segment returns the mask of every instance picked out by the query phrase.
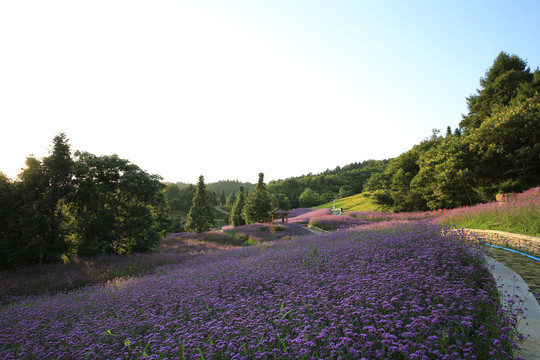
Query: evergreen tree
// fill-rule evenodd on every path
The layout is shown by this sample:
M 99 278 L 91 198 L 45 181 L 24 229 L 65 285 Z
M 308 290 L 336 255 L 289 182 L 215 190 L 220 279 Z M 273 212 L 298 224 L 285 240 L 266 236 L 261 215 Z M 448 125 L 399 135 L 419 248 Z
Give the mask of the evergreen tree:
M 226 200 L 225 190 L 223 190 L 221 191 L 220 200 L 220 204 L 221 206 L 225 206 L 227 201 Z
M 269 212 L 271 209 L 271 201 L 264 182 L 264 174 L 259 172 L 259 178 L 258 183 L 256 187 L 247 199 L 243 212 L 243 216 L 247 224 L 258 222 L 264 222 L 268 221 L 269 217 Z
M 245 188 L 241 187 L 239 189 L 239 193 L 232 208 L 230 216 L 230 222 L 233 227 L 244 225 L 245 225 L 245 221 L 242 215 L 245 203 L 245 198 L 244 189 Z
M 208 189 L 208 202 L 210 206 L 217 206 L 218 204 L 217 196 L 215 191 L 209 191 Z
M 235 202 L 236 202 L 236 198 L 235 191 L 233 190 L 227 201 L 227 205 L 230 206 L 234 206 Z
M 209 231 L 213 226 L 214 216 L 209 204 L 208 194 L 204 182 L 204 178 L 201 174 L 199 178 L 196 191 L 192 202 L 192 206 L 188 214 L 188 218 L 186 224 L 186 230 L 198 233 Z

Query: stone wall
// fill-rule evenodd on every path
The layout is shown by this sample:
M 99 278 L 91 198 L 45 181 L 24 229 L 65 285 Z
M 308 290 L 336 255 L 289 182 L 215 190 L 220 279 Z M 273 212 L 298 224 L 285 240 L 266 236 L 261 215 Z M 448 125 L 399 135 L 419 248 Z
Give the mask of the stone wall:
M 513 249 L 531 254 L 535 256 L 540 256 L 540 237 L 529 236 L 527 235 L 515 234 L 501 231 L 472 229 L 464 229 L 464 232 L 475 237 L 475 238 L 483 240 L 490 244 Z

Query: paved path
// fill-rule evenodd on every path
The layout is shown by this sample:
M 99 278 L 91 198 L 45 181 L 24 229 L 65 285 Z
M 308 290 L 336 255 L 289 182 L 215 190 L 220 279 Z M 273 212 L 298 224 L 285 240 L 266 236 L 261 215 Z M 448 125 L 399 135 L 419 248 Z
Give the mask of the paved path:
M 540 360 L 540 305 L 532 294 L 528 291 L 529 287 L 519 275 L 509 268 L 489 257 L 486 257 L 486 261 L 489 268 L 498 285 L 502 287 L 500 292 L 508 291 L 509 294 L 516 294 L 521 296 L 526 303 L 522 307 L 526 309 L 523 315 L 524 317 L 519 324 L 518 331 L 525 335 L 525 339 L 520 345 L 522 353 L 517 355 L 523 356 L 526 360 Z M 503 306 L 508 307 L 508 303 L 502 298 Z

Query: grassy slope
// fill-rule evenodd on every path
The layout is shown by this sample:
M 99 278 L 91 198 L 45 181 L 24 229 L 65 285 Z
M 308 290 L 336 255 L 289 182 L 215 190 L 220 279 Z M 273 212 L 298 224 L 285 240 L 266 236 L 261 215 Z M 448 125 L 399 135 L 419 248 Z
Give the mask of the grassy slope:
M 343 211 L 376 211 L 378 205 L 363 193 L 359 194 L 336 200 L 335 205 L 336 208 L 343 208 Z M 334 206 L 334 201 L 315 207 L 315 209 L 330 208 Z

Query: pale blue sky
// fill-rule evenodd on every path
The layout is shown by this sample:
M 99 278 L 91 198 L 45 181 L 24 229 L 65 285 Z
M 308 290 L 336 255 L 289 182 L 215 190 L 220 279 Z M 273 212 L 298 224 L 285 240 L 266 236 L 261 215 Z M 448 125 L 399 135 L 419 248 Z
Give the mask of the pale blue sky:
M 532 70 L 540 65 L 540 1 L 200 1 L 160 0 L 144 1 L 124 0 L 60 1 L 0 0 L 0 118 L 2 122 L 0 171 L 14 178 L 28 155 L 45 156 L 54 136 L 65 131 L 74 150 L 84 150 L 98 155 L 115 153 L 152 173 L 160 174 L 168 181 L 195 182 L 202 173 L 208 182 L 229 179 L 257 182 L 257 174 L 264 171 L 267 181 L 305 174 L 369 159 L 383 159 L 397 156 L 430 135 L 433 128 L 457 127 L 463 113 L 467 112 L 465 98 L 477 90 L 478 82 L 501 50 L 526 59 Z

